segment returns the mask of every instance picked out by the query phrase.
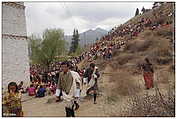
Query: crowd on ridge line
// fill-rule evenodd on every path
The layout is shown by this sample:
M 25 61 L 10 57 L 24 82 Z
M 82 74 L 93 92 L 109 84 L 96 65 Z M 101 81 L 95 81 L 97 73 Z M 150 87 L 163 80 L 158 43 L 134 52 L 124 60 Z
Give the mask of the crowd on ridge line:
M 117 28 L 113 28 L 108 34 L 104 36 L 97 42 L 92 46 L 91 45 L 90 51 L 86 54 L 88 54 L 88 61 L 93 61 L 91 60 L 98 58 L 96 57 L 101 56 L 105 59 L 108 59 L 112 57 L 112 54 L 114 49 L 118 49 L 122 48 L 126 45 L 128 41 L 134 39 L 132 38 L 136 37 L 142 32 L 146 29 L 153 30 L 157 29 L 161 27 L 168 27 L 169 25 L 169 23 L 168 22 L 164 23 L 152 22 L 152 21 L 149 17 L 149 19 L 142 18 L 138 23 L 134 24 L 130 24 L 126 26 L 120 26 Z M 128 35 L 131 36 L 128 38 L 124 37 Z
M 142 32 L 147 29 L 152 30 L 152 31 L 159 28 L 163 27 L 167 27 L 173 22 L 169 21 L 163 22 L 156 20 L 151 19 L 153 18 L 146 18 L 142 16 L 143 17 L 139 18 L 139 22 L 137 19 L 137 21 L 133 23 L 133 22 L 127 24 L 121 25 L 117 27 L 112 28 L 112 29 L 108 34 L 104 36 L 99 40 L 92 46 L 91 47 L 89 52 L 87 53 L 89 57 L 88 56 L 88 61 L 92 61 L 92 60 L 97 58 L 97 56 L 102 56 L 105 60 L 105 58 L 109 58 L 108 59 L 112 57 L 112 53 L 114 49 L 117 49 L 124 48 L 128 41 L 133 39 L 134 38 L 135 38 Z M 173 15 L 174 17 L 174 13 L 173 11 L 171 12 L 165 13 L 168 18 L 172 18 Z M 155 14 L 156 19 L 162 17 L 161 14 L 165 15 L 164 14 L 162 10 L 160 15 Z M 157 5 L 157 6 L 152 9 L 156 9 L 160 7 L 162 5 Z

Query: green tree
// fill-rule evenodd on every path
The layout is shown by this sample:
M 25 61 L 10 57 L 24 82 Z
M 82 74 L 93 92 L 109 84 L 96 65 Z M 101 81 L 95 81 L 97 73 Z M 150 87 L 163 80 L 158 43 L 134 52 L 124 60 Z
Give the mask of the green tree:
M 137 7 L 136 11 L 135 16 L 139 15 L 139 9 Z
M 69 54 L 74 53 L 75 53 L 77 48 L 78 48 L 80 39 L 79 38 L 79 34 L 77 29 L 74 29 L 72 40 L 70 49 Z
M 77 54 L 75 55 L 79 55 L 83 53 L 81 52 L 84 52 L 84 48 L 82 48 L 79 44 L 78 46 L 75 53 Z
M 40 64 L 48 69 L 51 62 L 55 61 L 56 57 L 59 56 L 63 55 L 66 51 L 64 38 L 64 32 L 60 29 L 46 29 L 43 34 L 42 38 L 38 38 L 33 36 L 31 37 L 30 38 L 30 42 L 29 44 L 31 49 L 31 53 L 30 58 L 33 63 L 37 63 Z
M 75 52 L 73 53 L 68 54 L 71 56 L 78 56 L 82 54 L 82 53 L 86 51 L 87 50 L 79 45 L 78 46 Z

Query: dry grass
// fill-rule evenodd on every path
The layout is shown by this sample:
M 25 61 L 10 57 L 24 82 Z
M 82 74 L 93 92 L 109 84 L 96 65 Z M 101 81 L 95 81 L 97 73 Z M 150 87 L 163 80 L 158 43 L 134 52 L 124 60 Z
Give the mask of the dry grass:
M 157 47 L 153 45 L 156 44 L 157 44 L 158 41 L 156 40 L 160 39 L 156 37 L 156 38 L 154 37 L 153 32 L 149 30 L 145 30 L 144 32 L 140 33 L 139 37 L 138 38 L 128 42 L 126 46 L 125 50 L 131 53 L 141 52 L 148 51 L 149 46 L 150 47 L 152 48 L 152 46 L 155 47 Z
M 123 65 L 127 63 L 131 60 L 135 58 L 133 54 L 127 53 L 122 53 L 117 59 L 117 61 L 119 65 Z
M 150 30 L 146 30 L 148 29 L 144 30 L 144 32 L 141 32 L 138 37 L 143 40 L 146 39 L 152 38 L 153 36 L 153 32 Z
M 156 32 L 152 33 L 152 31 L 146 30 L 145 32 L 141 33 L 141 34 L 138 40 L 136 40 L 132 41 L 127 44 L 126 51 L 132 53 L 140 53 L 136 55 L 134 55 L 134 57 L 139 58 L 139 56 L 148 57 L 155 63 L 161 65 L 166 64 L 170 64 L 168 63 L 172 62 L 173 47 L 170 39 L 169 38 L 170 36 L 172 39 L 172 35 L 168 33 L 168 30 L 164 32 L 167 34 L 164 36 L 168 36 L 168 38 L 166 38 L 165 37 L 158 34 L 158 32 Z
M 162 39 L 157 40 L 156 44 L 153 44 L 146 53 L 148 57 L 149 57 L 156 63 L 160 65 L 166 64 L 170 64 L 168 63 L 172 62 L 172 52 L 171 48 L 172 50 L 171 46 L 172 47 L 168 39 L 164 39 L 160 38 Z
M 174 95 L 169 97 L 168 97 L 165 95 L 163 95 L 159 96 L 158 94 L 152 95 L 145 94 L 147 95 L 139 96 L 134 96 L 128 101 L 130 101 L 129 106 L 131 107 L 130 112 L 126 112 L 128 113 L 124 115 L 124 116 L 145 117 L 174 117 L 175 115 L 175 99 Z
M 157 57 L 156 60 L 157 64 L 162 65 L 171 63 L 172 59 L 171 57 Z
M 138 40 L 140 41 L 138 41 L 137 40 L 127 43 L 126 47 L 126 51 L 127 50 L 132 53 L 144 51 L 149 47 L 150 43 L 151 42 L 143 41 Z
M 158 83 L 167 84 L 170 86 L 174 87 L 175 81 L 175 76 L 174 72 L 170 72 L 169 73 L 168 68 L 168 67 L 164 69 L 166 69 L 168 70 L 159 70 L 158 73 L 158 81 L 159 79 Z
M 171 64 L 170 63 L 168 70 L 170 72 L 176 73 L 175 72 L 175 64 L 174 66 L 175 63 Z
M 149 91 L 145 93 L 140 95 L 141 94 L 131 96 L 127 102 L 127 109 L 123 110 L 121 114 L 121 116 L 125 116 L 144 117 L 174 117 L 175 115 L 175 80 L 174 73 L 164 72 L 166 71 L 162 72 L 160 70 L 160 80 L 159 78 L 158 84 L 164 83 L 166 84 L 168 88 L 166 93 L 162 91 L 163 90 L 161 86 L 156 84 L 154 89 L 155 93 L 149 92 Z M 165 75 L 162 75 L 163 74 Z M 161 92 L 160 90 L 161 89 Z
M 116 70 L 116 69 L 121 68 L 121 66 L 127 63 L 128 63 L 129 60 L 133 59 L 133 54 L 129 53 L 125 53 L 121 52 L 122 53 L 118 52 L 115 54 L 114 55 L 114 56 L 111 61 L 110 63 L 109 61 L 109 64 L 111 67 L 112 68 Z
M 165 37 L 172 37 L 174 32 L 172 29 L 172 27 L 165 27 L 157 29 L 157 32 L 156 30 L 155 35 Z
M 95 61 L 96 66 L 99 68 L 99 71 L 103 71 L 106 67 L 105 63 L 106 65 L 106 61 L 101 58 L 99 58 L 99 59 Z
M 116 84 L 115 85 L 112 89 L 112 93 L 110 94 L 114 97 L 115 96 L 121 95 L 119 96 L 127 96 L 135 94 L 139 92 L 140 91 L 139 88 L 133 79 L 131 79 L 132 76 L 125 72 L 122 72 L 112 75 L 113 76 L 109 79 Z

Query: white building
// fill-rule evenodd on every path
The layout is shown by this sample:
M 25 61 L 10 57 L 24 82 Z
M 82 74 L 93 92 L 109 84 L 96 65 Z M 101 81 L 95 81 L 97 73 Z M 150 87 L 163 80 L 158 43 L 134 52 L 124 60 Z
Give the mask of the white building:
M 28 82 L 29 84 L 29 63 L 28 50 L 27 37 L 26 28 L 25 11 L 25 7 L 23 2 L 2 2 L 2 88 L 5 89 L 7 88 L 8 83 L 12 81 L 17 82 L 18 85 L 20 81 L 24 81 L 25 86 Z

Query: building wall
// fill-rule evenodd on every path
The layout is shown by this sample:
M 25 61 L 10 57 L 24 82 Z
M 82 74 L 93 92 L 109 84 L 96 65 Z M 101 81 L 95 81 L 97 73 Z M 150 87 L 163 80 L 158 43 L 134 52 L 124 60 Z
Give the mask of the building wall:
M 23 5 L 16 6 L 18 5 L 14 3 L 9 4 L 5 3 L 3 4 L 2 5 L 2 29 L 3 27 L 2 32 L 4 34 L 8 34 L 22 36 L 27 36 L 26 29 L 25 11 L 26 10 L 22 7 L 19 7 Z
M 2 7 L 2 76 L 3 80 L 2 81 L 2 85 L 3 89 L 6 89 L 9 82 L 14 81 L 18 83 L 23 80 L 26 86 L 28 84 L 30 79 L 29 76 L 29 66 L 28 47 L 26 35 L 26 28 L 25 13 L 25 9 L 16 7 L 17 6 L 12 6 L 5 4 L 3 4 Z

